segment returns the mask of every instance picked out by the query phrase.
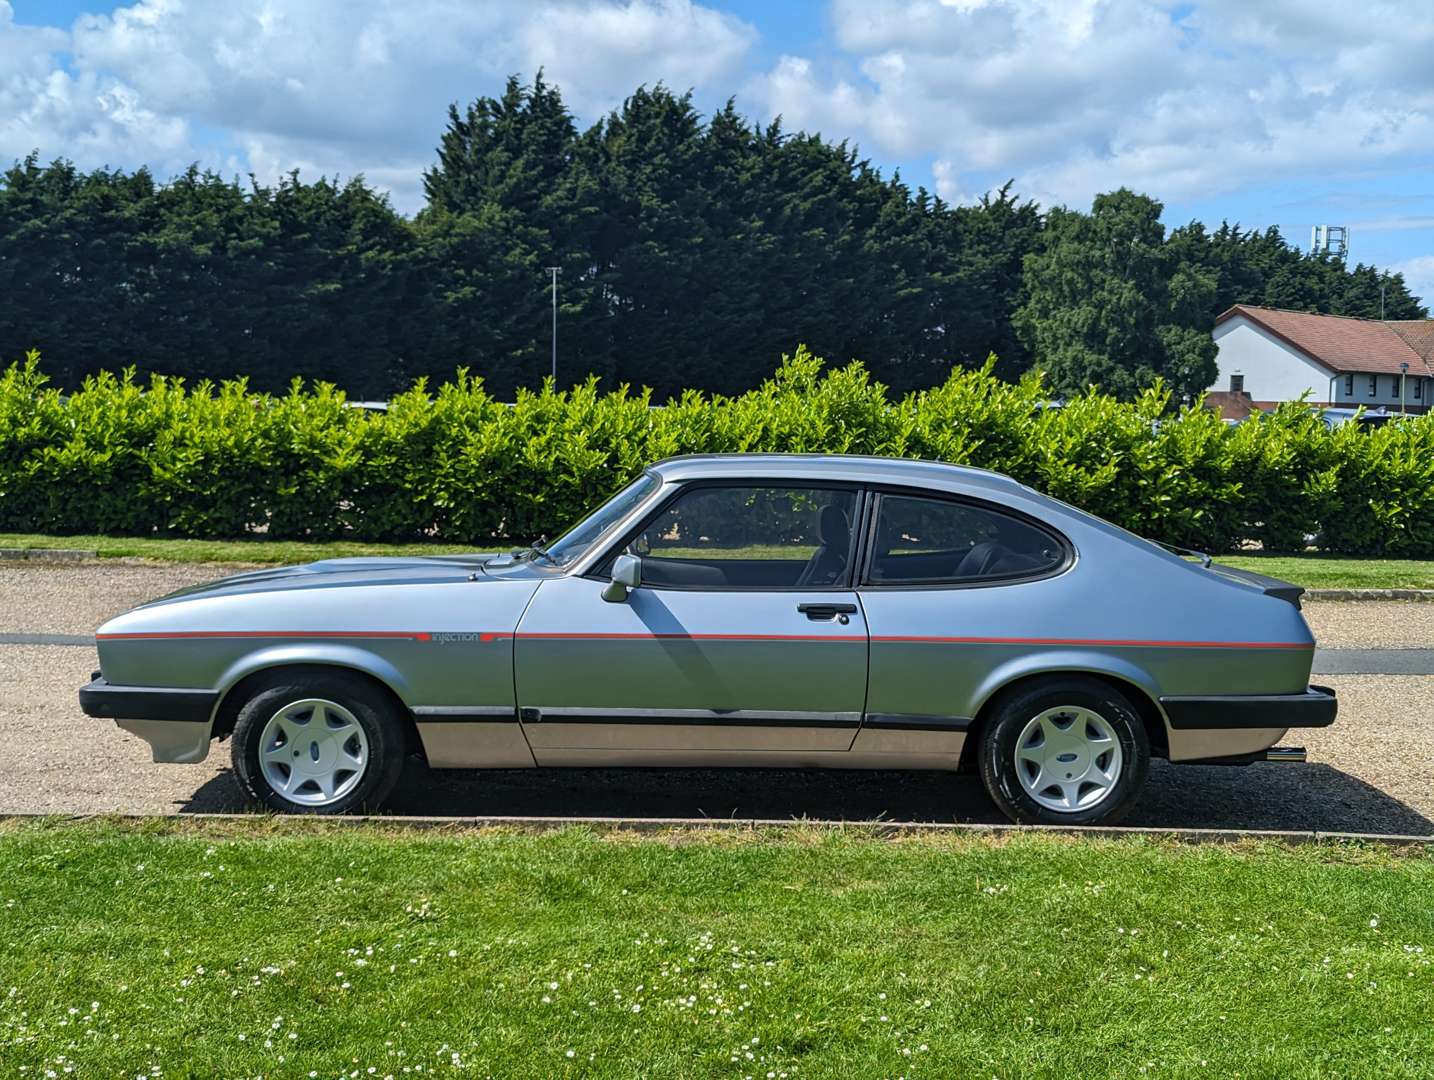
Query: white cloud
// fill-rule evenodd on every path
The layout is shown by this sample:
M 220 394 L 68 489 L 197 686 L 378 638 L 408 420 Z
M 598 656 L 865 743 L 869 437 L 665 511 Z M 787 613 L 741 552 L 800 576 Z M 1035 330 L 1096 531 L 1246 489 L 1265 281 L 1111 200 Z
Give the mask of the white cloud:
M 0 108 L 0 154 L 14 157 L 38 145 L 44 156 L 66 155 L 83 164 L 168 164 L 192 154 L 195 131 L 220 133 L 240 166 L 254 169 L 266 181 L 296 166 L 309 175 L 365 173 L 372 182 L 393 188 L 397 205 L 409 211 L 419 207 L 420 171 L 431 162 L 449 104 L 495 92 L 509 73 L 530 77 L 541 66 L 579 117 L 588 122 L 615 106 L 640 83 L 665 82 L 675 88 L 732 85 L 756 32 L 741 20 L 689 0 L 499 0 L 478 4 L 462 0 L 351 0 L 340 8 L 327 0 L 229 0 L 224 3 L 143 0 L 105 15 L 82 15 L 68 32 L 13 25 L 8 2 L 0 2 Z M 13 52 L 20 64 L 3 63 Z
M 899 158 L 929 154 L 939 194 L 954 199 L 1014 176 L 1019 190 L 1049 203 L 1085 204 L 1097 192 L 1125 184 L 1170 198 L 1204 197 L 1294 175 L 1365 177 L 1371 170 L 1428 162 L 1434 131 L 1434 7 L 1404 3 L 1349 4 L 1339 0 L 1206 1 L 1193 8 L 1170 0 L 832 0 L 836 40 L 848 55 L 834 63 L 787 55 L 751 86 L 772 112 L 861 139 L 865 148 Z
M 1425 306 L 1434 309 L 1434 255 L 1424 255 L 1405 260 L 1388 267 L 1393 272 L 1402 273 L 1410 292 L 1419 297 Z
M 1094 193 L 1125 184 L 1169 200 L 1202 199 L 1311 175 L 1357 190 L 1378 174 L 1429 168 L 1434 132 L 1434 6 L 1412 0 L 1260 0 L 830 0 L 831 50 L 753 65 L 757 31 L 710 0 L 352 0 L 141 0 L 61 29 L 18 25 L 8 0 L 0 0 L 0 162 L 38 148 L 44 157 L 67 155 L 83 166 L 149 164 L 162 174 L 195 160 L 272 179 L 295 166 L 306 175 L 364 173 L 410 212 L 421 204 L 421 170 L 432 161 L 448 104 L 496 92 L 510 72 L 529 77 L 541 66 L 583 122 L 593 121 L 643 82 L 693 88 L 707 109 L 743 86 L 742 110 L 764 118 L 781 112 L 788 126 L 853 140 L 883 161 L 930 169 L 938 194 L 958 203 L 1013 177 L 1018 191 L 1048 204 L 1085 205 Z M 1425 216 L 1426 206 L 1410 206 L 1407 218 Z
M 16 25 L 10 3 L 0 0 L 0 160 L 19 158 L 36 149 L 50 156 L 65 155 L 92 166 L 149 163 L 170 167 L 186 157 L 189 126 L 182 117 L 162 115 L 146 107 L 133 87 L 114 75 L 90 71 L 70 72 L 60 65 L 59 56 L 69 48 L 69 34 L 54 28 Z
M 1352 223 L 1352 228 L 1360 232 L 1409 231 L 1434 231 L 1434 216 L 1423 215 L 1390 217 L 1366 220 L 1357 220 Z

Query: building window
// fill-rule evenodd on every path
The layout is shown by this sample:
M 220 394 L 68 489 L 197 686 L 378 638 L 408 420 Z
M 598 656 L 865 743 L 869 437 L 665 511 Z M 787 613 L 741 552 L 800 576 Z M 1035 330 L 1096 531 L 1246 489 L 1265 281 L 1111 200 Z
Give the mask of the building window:
M 1377 397 L 1377 375 L 1371 375 L 1369 378 L 1369 388 L 1368 393 L 1370 397 Z
M 1422 390 L 1423 380 L 1420 378 L 1416 378 L 1413 385 L 1412 397 L 1414 401 L 1420 401 L 1422 398 Z
M 1352 397 L 1354 393 L 1354 375 L 1347 374 L 1344 381 L 1345 383 L 1344 392 L 1346 397 Z
M 1243 374 L 1232 374 L 1230 377 L 1230 391 L 1234 393 L 1241 393 L 1244 389 L 1244 378 Z

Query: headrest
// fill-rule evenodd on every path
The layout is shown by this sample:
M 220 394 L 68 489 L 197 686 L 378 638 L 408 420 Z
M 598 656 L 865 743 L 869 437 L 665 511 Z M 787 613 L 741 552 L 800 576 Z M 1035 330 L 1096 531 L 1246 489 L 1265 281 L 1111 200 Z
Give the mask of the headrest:
M 821 509 L 818 521 L 818 534 L 820 542 L 829 547 L 846 547 L 850 542 L 850 527 L 845 514 L 840 507 L 834 504 L 828 504 Z

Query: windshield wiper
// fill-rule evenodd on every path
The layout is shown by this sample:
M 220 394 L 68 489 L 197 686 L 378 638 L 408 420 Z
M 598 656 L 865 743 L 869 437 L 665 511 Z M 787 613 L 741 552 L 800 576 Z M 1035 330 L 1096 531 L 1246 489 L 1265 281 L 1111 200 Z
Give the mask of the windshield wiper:
M 546 535 L 542 535 L 518 554 L 517 559 L 532 560 L 539 558 L 544 558 L 551 562 L 557 562 L 547 551 L 546 546 L 548 542 Z

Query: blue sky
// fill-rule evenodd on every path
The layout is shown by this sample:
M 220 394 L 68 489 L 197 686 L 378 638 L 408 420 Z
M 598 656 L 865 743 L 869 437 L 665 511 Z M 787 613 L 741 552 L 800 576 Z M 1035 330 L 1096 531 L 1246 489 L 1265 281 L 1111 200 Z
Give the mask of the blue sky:
M 593 121 L 641 81 L 691 89 L 704 110 L 734 95 L 745 114 L 857 143 L 873 161 L 954 201 L 974 199 L 1007 179 L 1044 205 L 1087 206 L 1093 194 L 1125 184 L 1165 201 L 1167 224 L 1228 219 L 1253 227 L 1276 226 L 1302 246 L 1316 222 L 1352 226 L 1352 258 L 1403 271 L 1418 293 L 1434 302 L 1434 5 L 1421 0 L 1261 0 L 745 0 L 209 0 L 0 0 L 0 161 L 36 150 L 87 166 L 149 167 L 166 176 L 194 160 L 227 173 L 365 175 L 408 213 L 422 205 L 418 173 L 430 162 L 447 103 L 497 91 L 506 75 L 544 68 L 582 121 Z

